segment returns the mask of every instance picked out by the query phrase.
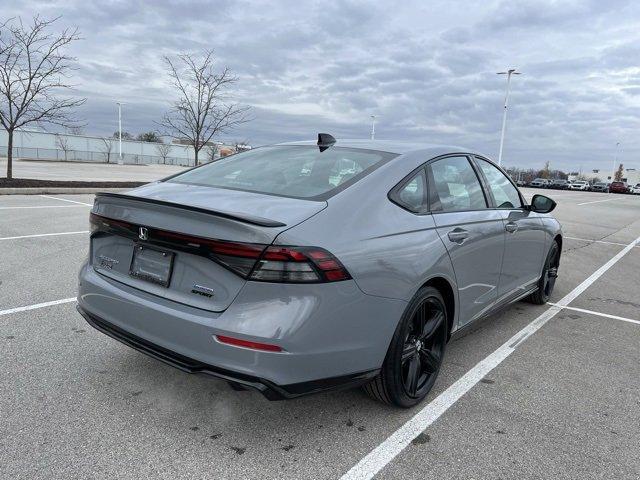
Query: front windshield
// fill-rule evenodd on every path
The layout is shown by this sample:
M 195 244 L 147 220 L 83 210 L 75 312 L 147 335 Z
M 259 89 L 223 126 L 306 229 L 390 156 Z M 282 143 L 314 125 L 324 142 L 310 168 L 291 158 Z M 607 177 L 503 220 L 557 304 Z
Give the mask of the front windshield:
M 365 176 L 386 161 L 394 158 L 396 154 L 370 150 L 335 147 L 331 147 L 321 152 L 317 146 L 269 146 L 255 149 L 215 161 L 166 180 L 172 182 L 202 185 L 298 198 L 320 199 L 325 198 L 350 185 Z

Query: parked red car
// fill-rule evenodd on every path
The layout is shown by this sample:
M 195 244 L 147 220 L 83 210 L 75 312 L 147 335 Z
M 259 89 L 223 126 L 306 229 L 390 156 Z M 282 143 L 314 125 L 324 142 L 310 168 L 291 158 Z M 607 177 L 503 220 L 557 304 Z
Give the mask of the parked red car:
M 615 181 L 610 184 L 609 189 L 610 193 L 629 193 L 629 189 L 626 183 L 627 182 Z

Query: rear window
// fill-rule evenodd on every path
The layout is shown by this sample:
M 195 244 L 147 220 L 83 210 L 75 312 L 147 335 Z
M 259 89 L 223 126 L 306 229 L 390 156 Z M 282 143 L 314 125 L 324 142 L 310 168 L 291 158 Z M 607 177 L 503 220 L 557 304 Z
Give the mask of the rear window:
M 379 166 L 398 155 L 386 152 L 338 147 L 331 147 L 322 152 L 315 146 L 273 146 L 259 148 L 222 159 L 185 172 L 169 179 L 169 182 L 184 183 L 239 190 L 305 199 L 325 199 L 359 180 Z

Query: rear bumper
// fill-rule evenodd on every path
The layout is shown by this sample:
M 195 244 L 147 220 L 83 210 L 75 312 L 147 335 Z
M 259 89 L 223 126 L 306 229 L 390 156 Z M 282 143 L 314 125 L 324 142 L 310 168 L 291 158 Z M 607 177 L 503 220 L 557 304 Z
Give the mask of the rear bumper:
M 138 350 L 186 372 L 208 374 L 257 389 L 271 399 L 288 398 L 329 389 L 346 387 L 365 382 L 377 374 L 384 360 L 389 343 L 407 302 L 365 295 L 352 280 L 311 286 L 248 282 L 225 312 L 212 312 L 180 304 L 159 296 L 138 290 L 97 273 L 91 266 L 85 264 L 79 274 L 78 308 L 90 324 L 104 333 Z M 281 346 L 283 352 L 258 351 L 220 343 L 215 338 L 216 334 Z
M 77 310 L 92 327 L 134 349 L 187 373 L 192 373 L 204 374 L 239 384 L 257 390 L 270 400 L 281 400 L 294 398 L 305 395 L 330 390 L 334 390 L 354 387 L 366 383 L 372 379 L 379 373 L 379 369 L 353 374 L 287 385 L 277 385 L 265 379 L 229 370 L 200 362 L 154 344 L 132 334 L 102 319 L 88 313 L 78 305 Z

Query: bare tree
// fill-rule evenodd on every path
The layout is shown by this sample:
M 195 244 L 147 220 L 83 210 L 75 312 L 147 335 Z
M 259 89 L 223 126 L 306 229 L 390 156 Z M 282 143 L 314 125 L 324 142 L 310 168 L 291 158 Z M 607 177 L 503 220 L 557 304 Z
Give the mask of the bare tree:
M 148 132 L 144 132 L 139 134 L 136 138 L 136 140 L 145 142 L 156 143 L 161 143 L 162 141 L 161 137 L 159 136 L 157 132 L 150 131 Z
M 172 145 L 161 142 L 162 143 L 158 143 L 155 147 L 157 153 L 163 160 L 163 164 L 165 164 L 171 150 L 171 146 Z
M 167 57 L 163 57 L 168 69 L 172 87 L 176 90 L 178 99 L 173 103 L 171 110 L 165 114 L 159 125 L 171 136 L 178 139 L 187 139 L 195 152 L 195 165 L 198 165 L 198 154 L 216 135 L 229 130 L 249 120 L 246 116 L 248 108 L 227 101 L 228 90 L 239 80 L 226 67 L 219 72 L 215 71 L 213 52 L 209 50 L 201 57 L 188 54 L 180 54 L 177 62 Z
M 48 32 L 57 19 L 45 20 L 36 15 L 29 24 L 24 24 L 20 18 L 10 20 L 0 25 L 0 98 L 0 124 L 8 132 L 7 163 L 7 179 L 12 178 L 12 156 L 13 138 L 15 130 L 32 123 L 39 124 L 52 124 L 67 127 L 71 127 L 78 124 L 71 117 L 73 110 L 84 103 L 85 99 L 58 96 L 73 87 L 66 81 L 73 68 L 74 58 L 64 53 L 65 48 L 80 38 L 77 29 L 65 29 L 56 35 Z
M 216 160 L 216 156 L 218 152 L 218 145 L 214 143 L 215 144 L 209 145 L 206 149 L 207 159 L 208 163 Z
M 113 140 L 109 138 L 102 138 L 103 145 L 102 148 L 102 153 L 104 154 L 106 161 L 106 163 L 110 163 L 110 157 L 112 153 L 113 149 Z
M 66 162 L 68 159 L 68 154 L 71 150 L 70 145 L 69 147 L 68 139 L 59 134 L 55 134 L 55 141 L 56 147 L 64 152 L 64 158 Z
M 614 181 L 622 181 L 623 176 L 624 172 L 624 167 L 622 163 L 620 163 L 614 175 Z
M 118 139 L 122 138 L 122 140 L 133 140 L 134 136 L 128 132 L 124 131 L 122 131 L 121 135 L 119 131 L 115 131 L 113 134 L 113 139 Z
M 550 166 L 550 162 L 546 160 L 544 168 L 540 171 L 538 175 L 540 178 L 549 179 L 551 176 Z
M 68 127 L 67 131 L 71 134 L 74 135 L 83 135 L 84 133 L 84 127 L 80 125 L 76 125 Z

